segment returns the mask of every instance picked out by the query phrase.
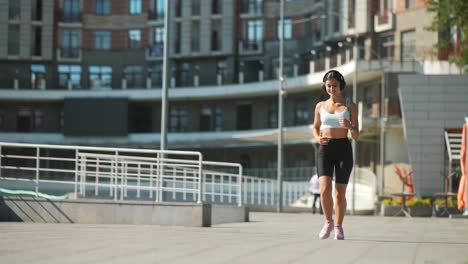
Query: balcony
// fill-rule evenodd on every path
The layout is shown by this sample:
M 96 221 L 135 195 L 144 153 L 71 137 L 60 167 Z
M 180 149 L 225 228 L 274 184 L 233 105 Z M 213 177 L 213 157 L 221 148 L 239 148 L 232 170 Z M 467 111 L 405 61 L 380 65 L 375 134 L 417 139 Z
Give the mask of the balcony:
M 57 51 L 57 57 L 59 61 L 81 61 L 81 48 L 79 47 L 60 47 Z
M 59 23 L 66 24 L 81 24 L 82 22 L 82 13 L 77 11 L 78 12 L 64 12 L 63 8 L 60 12 L 59 21 Z
M 245 41 L 239 41 L 239 54 L 242 55 L 246 55 L 261 54 L 263 51 L 263 41 L 261 40 L 251 41 L 247 41 L 243 40 Z
M 374 15 L 374 31 L 377 32 L 381 32 L 385 31 L 392 30 L 395 28 L 394 21 L 394 13 L 389 11 L 385 11 L 383 12 L 379 12 L 378 14 Z
M 160 44 L 157 44 L 149 45 L 146 50 L 146 59 L 149 60 L 162 60 L 164 51 L 164 46 L 161 42 Z
M 151 24 L 163 24 L 164 22 L 164 16 L 165 16 L 164 12 L 159 12 L 152 10 L 150 11 L 148 11 L 148 22 Z
M 242 4 L 241 18 L 249 18 L 261 16 L 263 13 L 263 4 L 249 1 L 243 1 Z

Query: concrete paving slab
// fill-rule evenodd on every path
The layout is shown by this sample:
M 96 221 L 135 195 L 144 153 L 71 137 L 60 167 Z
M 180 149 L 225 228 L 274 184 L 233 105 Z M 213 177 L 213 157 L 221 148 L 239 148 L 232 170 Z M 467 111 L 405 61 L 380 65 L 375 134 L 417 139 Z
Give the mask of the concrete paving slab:
M 381 217 L 377 216 L 346 216 L 344 225 L 346 241 L 336 241 L 332 239 L 318 240 L 318 233 L 323 223 L 321 215 L 282 213 L 284 214 L 251 212 L 250 217 L 251 222 L 214 225 L 209 228 L 170 226 L 140 225 L 53 224 L 21 223 L 0 223 L 0 263 L 169 263 L 312 263 L 318 261 L 324 263 L 468 263 L 468 223 L 466 219 Z

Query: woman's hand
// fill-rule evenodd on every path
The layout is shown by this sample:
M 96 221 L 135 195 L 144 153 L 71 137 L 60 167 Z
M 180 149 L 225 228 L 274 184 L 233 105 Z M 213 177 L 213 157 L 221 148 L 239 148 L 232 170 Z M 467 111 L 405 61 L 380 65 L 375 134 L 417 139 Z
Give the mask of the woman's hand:
M 329 138 L 327 137 L 323 137 L 325 136 L 320 135 L 319 140 L 320 145 L 327 145 L 329 141 Z
M 354 129 L 353 128 L 353 126 L 351 122 L 350 121 L 350 120 L 343 118 L 341 118 L 340 117 L 339 122 L 341 126 L 341 127 L 346 128 L 350 130 Z

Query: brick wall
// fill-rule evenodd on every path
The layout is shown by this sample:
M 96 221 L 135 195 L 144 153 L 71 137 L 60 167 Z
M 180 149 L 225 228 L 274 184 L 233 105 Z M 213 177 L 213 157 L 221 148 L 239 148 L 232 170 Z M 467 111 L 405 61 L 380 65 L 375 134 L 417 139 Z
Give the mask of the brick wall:
M 399 0 L 397 1 L 396 2 L 396 12 L 403 12 L 407 10 L 405 7 L 405 0 Z M 427 6 L 427 0 L 413 0 L 415 1 L 415 5 L 414 8 L 422 8 Z M 412 9 L 411 7 L 410 9 Z
M 416 191 L 418 195 L 430 195 L 436 192 L 444 191 L 441 172 L 445 171 L 444 165 L 445 153 L 444 131 L 448 128 L 461 128 L 464 123 L 464 119 L 468 114 L 468 89 L 466 89 L 466 83 L 468 83 L 468 75 L 399 75 L 399 85 L 401 105 L 405 132 L 407 140 L 410 161 L 413 171 Z

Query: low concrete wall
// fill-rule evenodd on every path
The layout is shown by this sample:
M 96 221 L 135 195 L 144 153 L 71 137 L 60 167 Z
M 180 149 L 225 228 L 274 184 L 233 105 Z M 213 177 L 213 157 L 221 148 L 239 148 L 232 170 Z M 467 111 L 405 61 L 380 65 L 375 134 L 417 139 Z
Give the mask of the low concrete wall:
M 243 207 L 239 207 L 232 205 L 219 205 L 188 203 L 158 203 L 142 201 L 123 201 L 82 199 L 54 201 L 45 199 L 32 197 L 0 196 L 0 221 L 42 222 L 43 223 L 70 223 L 93 224 L 126 224 L 173 225 L 203 227 L 208 227 L 214 224 L 219 224 L 231 222 L 243 222 L 248 220 L 248 211 Z

